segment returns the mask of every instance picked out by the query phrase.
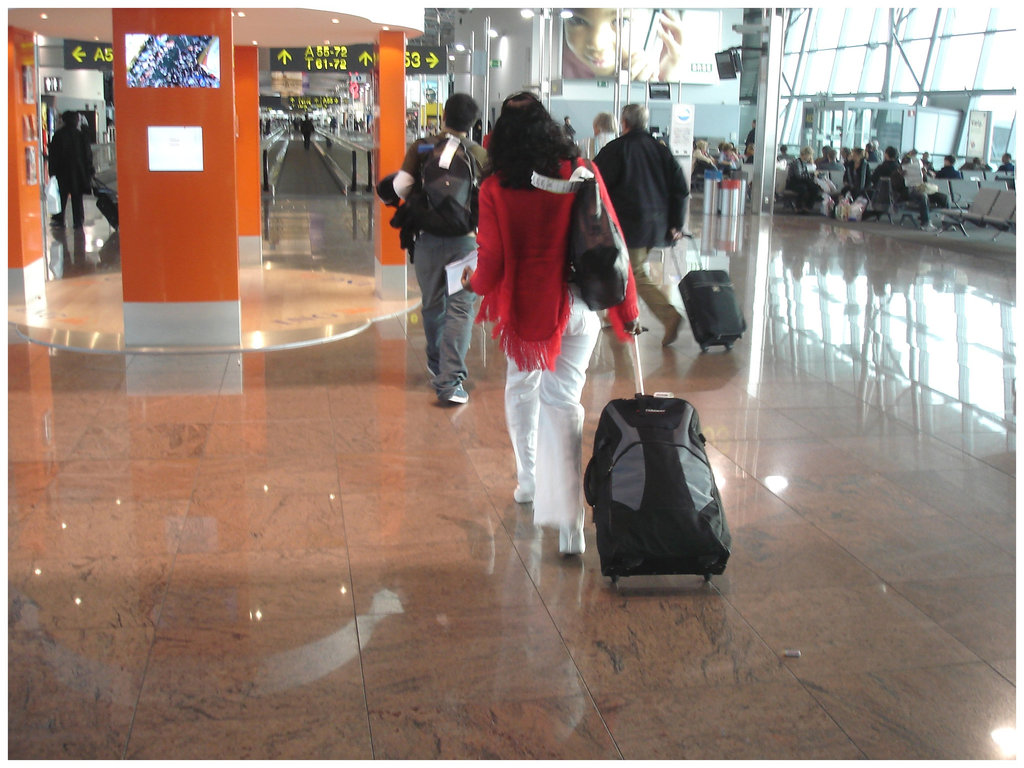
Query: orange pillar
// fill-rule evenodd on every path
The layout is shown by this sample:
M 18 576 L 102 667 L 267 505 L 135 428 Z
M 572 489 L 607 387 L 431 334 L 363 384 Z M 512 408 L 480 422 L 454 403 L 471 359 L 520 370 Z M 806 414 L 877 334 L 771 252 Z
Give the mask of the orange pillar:
M 252 46 L 236 46 L 234 50 L 235 60 L 235 92 L 237 131 L 237 207 L 239 238 L 239 260 L 242 265 L 259 265 L 261 261 L 261 246 L 262 160 L 260 147 L 258 47 Z
M 39 144 L 41 132 L 37 120 L 37 81 L 33 33 L 12 27 L 8 27 L 8 135 L 9 149 L 8 172 L 8 209 L 9 213 L 8 236 L 8 301 L 20 304 L 34 303 L 44 298 L 45 276 L 45 261 L 43 257 L 41 185 L 47 182 Z
M 241 337 L 238 268 L 238 238 L 234 64 L 231 10 L 227 9 L 179 8 L 134 9 L 116 8 L 112 10 L 114 62 L 114 100 L 117 110 L 117 170 L 120 212 L 120 234 L 126 347 L 238 345 Z M 208 58 L 207 69 L 220 68 L 219 87 L 128 87 L 125 38 L 128 34 L 213 36 L 214 42 L 200 54 Z
M 403 32 L 381 31 L 378 36 L 376 81 L 378 113 L 373 121 L 376 149 L 374 159 L 374 170 L 377 178 L 371 180 L 374 185 L 382 178 L 398 170 L 404 158 L 405 149 L 405 36 Z M 400 246 L 399 232 L 388 225 L 394 211 L 375 199 L 377 225 L 375 229 L 376 274 L 376 294 L 382 299 L 405 299 L 407 294 L 406 255 Z

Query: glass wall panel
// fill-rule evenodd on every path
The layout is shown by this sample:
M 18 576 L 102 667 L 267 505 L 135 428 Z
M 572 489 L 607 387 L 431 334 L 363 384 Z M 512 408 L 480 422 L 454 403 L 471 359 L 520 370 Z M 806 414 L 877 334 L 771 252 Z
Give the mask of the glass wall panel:
M 937 9 L 927 9 L 915 9 L 910 11 L 909 16 L 900 30 L 901 34 L 901 40 L 919 39 L 921 38 L 930 39 L 933 32 Z
M 866 15 L 871 14 L 872 18 L 872 23 L 871 42 L 881 45 L 886 45 L 890 37 L 889 18 L 889 13 L 887 9 L 879 8 L 872 12 L 866 9 L 862 12 Z
M 988 27 L 990 9 L 973 7 L 947 8 L 947 16 L 945 34 L 962 34 L 984 32 Z
M 794 54 L 784 56 L 782 68 L 783 79 L 796 89 L 795 80 L 799 59 L 798 54 Z M 785 88 L 783 85 L 783 95 L 785 95 Z
M 835 95 L 854 95 L 860 90 L 860 84 L 868 49 L 862 46 L 840 49 L 838 56 L 838 65 L 836 75 L 830 92 Z
M 977 73 L 977 65 L 980 55 L 983 39 L 982 34 L 948 38 L 941 41 L 941 55 L 937 58 L 936 67 L 931 86 L 933 90 L 956 91 L 973 89 Z
M 915 76 L 919 77 L 923 74 L 929 46 L 929 40 L 917 40 L 902 44 L 907 60 L 894 51 L 894 76 L 892 88 L 893 92 L 902 91 L 918 92 L 919 86 Z M 906 60 L 910 62 L 909 67 Z
M 818 9 L 814 35 L 812 37 L 810 48 L 814 49 L 829 48 L 835 48 L 839 43 L 839 35 L 842 27 L 845 10 L 842 6 L 829 6 Z
M 800 9 L 791 11 L 790 21 L 785 33 L 785 37 L 784 54 L 795 53 L 799 53 L 803 45 L 805 31 L 810 13 L 809 9 Z
M 863 66 L 861 90 L 865 92 L 872 92 L 877 96 L 881 91 L 885 73 L 886 48 L 877 46 L 876 48 L 867 50 Z
M 990 90 L 1015 89 L 1020 71 L 1020 51 L 1017 47 L 1020 43 L 1020 39 L 1015 33 L 1004 32 L 992 34 L 987 65 L 982 73 L 981 81 L 976 87 Z
M 836 52 L 834 48 L 829 50 L 817 51 L 809 54 L 806 68 L 804 74 L 803 81 L 800 85 L 800 92 L 806 94 L 814 94 L 826 92 L 828 88 Z

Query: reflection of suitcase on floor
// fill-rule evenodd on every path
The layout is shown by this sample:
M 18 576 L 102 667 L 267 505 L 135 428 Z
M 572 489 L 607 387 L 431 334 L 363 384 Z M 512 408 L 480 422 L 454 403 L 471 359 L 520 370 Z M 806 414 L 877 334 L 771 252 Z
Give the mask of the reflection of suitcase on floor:
M 619 577 L 646 574 L 697 574 L 709 581 L 712 574 L 722 574 L 730 554 L 731 540 L 715 479 L 705 448 L 696 411 L 689 402 L 663 393 L 644 395 L 638 358 L 635 354 L 638 394 L 633 398 L 611 400 L 602 412 L 595 436 L 594 452 L 585 472 L 584 485 L 587 502 L 593 506 L 602 575 L 609 576 L 614 583 Z
M 729 274 L 723 270 L 695 270 L 686 274 L 679 283 L 679 289 L 694 336 L 703 351 L 714 345 L 723 345 L 728 350 L 732 348 L 733 344 L 747 329 Z
M 97 208 L 106 219 L 112 228 L 118 229 L 118 212 L 117 193 L 113 190 L 105 186 L 98 182 L 94 182 L 93 189 L 93 193 L 96 199 L 96 204 Z

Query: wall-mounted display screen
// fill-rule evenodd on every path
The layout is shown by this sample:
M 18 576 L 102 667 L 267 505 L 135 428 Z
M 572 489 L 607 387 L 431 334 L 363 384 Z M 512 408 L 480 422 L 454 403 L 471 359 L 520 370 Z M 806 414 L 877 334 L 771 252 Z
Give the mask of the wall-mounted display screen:
M 220 42 L 218 36 L 212 36 L 125 34 L 125 43 L 127 70 L 127 83 L 129 87 L 185 88 L 220 88 Z
M 741 69 L 741 61 L 738 53 L 734 48 L 715 53 L 715 57 L 719 78 L 722 79 L 736 79 Z

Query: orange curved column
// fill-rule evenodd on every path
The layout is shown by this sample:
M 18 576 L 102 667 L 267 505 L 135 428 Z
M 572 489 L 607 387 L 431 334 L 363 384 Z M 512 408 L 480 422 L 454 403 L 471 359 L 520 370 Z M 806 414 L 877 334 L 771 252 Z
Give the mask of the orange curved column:
M 126 344 L 138 346 L 163 343 L 193 345 L 237 343 L 240 337 L 236 137 L 233 33 L 230 9 L 116 9 L 112 9 L 114 64 L 114 98 L 117 109 L 117 173 L 121 225 L 120 233 Z M 216 35 L 219 39 L 220 86 L 216 88 L 128 87 L 125 34 Z M 149 152 L 150 128 L 169 126 L 201 127 L 203 164 L 202 171 L 150 171 Z
M 380 31 L 378 38 L 376 82 L 379 113 L 374 120 L 376 148 L 373 185 L 381 178 L 400 169 L 405 152 L 405 36 L 404 32 Z M 404 298 L 406 290 L 406 255 L 400 244 L 398 231 L 387 225 L 395 211 L 383 205 L 379 200 L 375 200 L 377 226 L 375 232 L 377 294 L 384 298 Z

